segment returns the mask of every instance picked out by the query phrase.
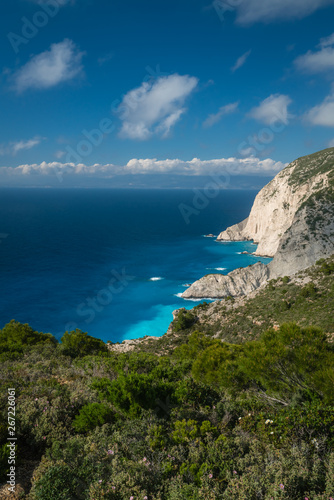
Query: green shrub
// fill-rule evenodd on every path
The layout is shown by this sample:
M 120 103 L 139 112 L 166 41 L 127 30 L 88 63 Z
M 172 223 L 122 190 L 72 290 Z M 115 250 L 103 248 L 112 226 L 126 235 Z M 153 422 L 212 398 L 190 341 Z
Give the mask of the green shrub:
M 178 314 L 177 318 L 173 324 L 174 330 L 176 332 L 189 329 L 196 321 L 196 316 L 189 311 L 182 309 Z
M 300 296 L 306 298 L 315 298 L 317 295 L 317 289 L 314 283 L 311 282 L 301 289 Z
M 81 357 L 89 355 L 94 355 L 108 352 L 108 348 L 102 340 L 92 337 L 78 329 L 74 331 L 70 332 L 65 332 L 61 340 L 62 344 L 61 346 L 63 351 L 65 355 L 68 355 L 74 358 L 77 357 Z
M 121 373 L 116 380 L 110 381 L 103 379 L 102 381 L 96 380 L 92 383 L 92 388 L 97 390 L 101 396 L 110 402 L 131 418 L 136 418 L 140 416 L 143 409 L 152 409 L 164 414 L 164 402 L 171 397 L 174 391 L 174 384 L 161 378 L 157 378 L 153 373 L 149 374 L 130 373 L 129 375 Z
M 99 403 L 91 403 L 86 405 L 81 408 L 79 414 L 75 417 L 73 422 L 73 426 L 76 431 L 80 433 L 85 433 L 94 429 L 99 426 L 112 421 L 113 412 L 109 407 L 103 404 Z
M 23 352 L 28 350 L 31 346 L 43 343 L 48 343 L 54 346 L 58 343 L 53 335 L 49 334 L 40 333 L 34 330 L 27 324 L 22 324 L 13 320 L 0 330 L 0 344 L 1 360 L 10 359 L 15 359 L 20 356 Z
M 68 500 L 78 498 L 77 494 L 79 485 L 79 481 L 74 471 L 66 464 L 56 464 L 48 469 L 35 485 L 34 492 L 34 496 L 36 500 Z

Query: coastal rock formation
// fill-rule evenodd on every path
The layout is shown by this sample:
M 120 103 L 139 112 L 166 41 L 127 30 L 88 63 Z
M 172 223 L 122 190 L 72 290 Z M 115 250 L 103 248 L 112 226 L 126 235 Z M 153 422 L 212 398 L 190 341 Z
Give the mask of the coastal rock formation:
M 310 199 L 297 213 L 292 224 L 281 239 L 278 250 L 272 262 L 268 265 L 270 278 L 275 278 L 286 275 L 290 276 L 313 265 L 318 259 L 330 257 L 334 252 L 334 205 L 332 201 L 326 197 L 321 200 L 316 196 Z
M 206 298 L 214 299 L 229 296 L 237 296 L 246 295 L 259 288 L 262 284 L 266 282 L 269 276 L 269 270 L 267 265 L 258 262 L 258 263 L 246 268 L 240 268 L 233 271 L 227 275 L 217 274 L 211 274 L 204 277 L 192 284 L 182 295 L 182 297 L 187 299 Z
M 260 287 L 269 279 L 287 275 L 292 275 L 312 265 L 321 257 L 328 257 L 334 253 L 334 147 L 302 158 L 293 162 L 284 169 L 267 185 L 260 191 L 255 200 L 249 217 L 240 223 L 228 228 L 218 236 L 217 241 L 238 241 L 251 240 L 258 244 L 255 255 L 275 257 L 269 265 L 260 264 L 237 270 L 227 275 L 209 275 L 196 282 L 182 294 L 182 298 L 221 298 L 229 295 L 242 296 Z
M 259 192 L 255 200 L 249 217 L 242 222 L 226 229 L 218 236 L 217 241 L 236 241 L 253 240 L 258 246 L 255 255 L 267 256 L 272 257 L 276 254 L 281 238 L 293 222 L 296 213 L 304 201 L 315 192 L 322 188 L 328 187 L 328 171 L 318 175 L 303 177 L 300 183 L 294 181 L 294 175 L 298 179 L 303 168 L 305 159 L 309 159 L 309 169 L 311 174 L 312 169 L 321 163 L 325 163 L 331 159 L 334 166 L 334 148 L 322 152 L 321 159 L 318 154 L 296 160 L 284 169 L 267 185 Z

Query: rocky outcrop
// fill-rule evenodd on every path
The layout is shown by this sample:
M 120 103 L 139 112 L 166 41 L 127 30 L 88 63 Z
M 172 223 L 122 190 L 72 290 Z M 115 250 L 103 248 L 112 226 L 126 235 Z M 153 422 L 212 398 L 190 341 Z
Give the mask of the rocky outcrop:
M 290 276 L 313 265 L 318 259 L 330 257 L 334 252 L 334 204 L 326 197 L 322 199 L 310 199 L 297 213 L 292 224 L 281 239 L 278 250 L 272 262 L 268 265 L 270 278 L 275 278 L 286 275 Z
M 240 268 L 233 271 L 227 275 L 217 274 L 211 274 L 204 277 L 192 284 L 181 296 L 186 299 L 207 298 L 213 299 L 222 298 L 229 296 L 237 296 L 246 295 L 259 288 L 262 284 L 266 282 L 269 276 L 269 271 L 268 266 L 260 262 L 246 268 Z
M 290 164 L 282 171 L 267 185 L 260 191 L 255 200 L 249 217 L 244 221 L 223 231 L 218 237 L 217 241 L 229 241 L 252 240 L 259 245 L 254 255 L 268 256 L 273 257 L 277 251 L 282 237 L 292 224 L 297 211 L 305 200 L 314 193 L 328 186 L 328 171 L 312 175 L 314 167 L 331 161 L 334 166 L 334 148 L 319 153 L 299 159 Z M 309 159 L 310 176 L 301 177 L 306 158 Z
M 217 298 L 246 295 L 260 287 L 269 279 L 287 275 L 290 276 L 313 265 L 319 258 L 331 256 L 334 252 L 334 147 L 296 160 L 279 173 L 271 182 L 260 191 L 255 200 L 249 217 L 240 223 L 228 228 L 218 236 L 217 241 L 230 241 L 253 240 L 258 246 L 255 255 L 275 257 L 269 265 L 259 264 L 234 271 L 226 276 L 222 275 L 209 275 L 196 282 L 182 294 L 183 298 Z
M 131 339 L 125 340 L 121 343 L 110 343 L 112 342 L 107 343 L 107 346 L 110 351 L 115 352 L 120 352 L 124 353 L 133 351 L 134 350 L 138 347 L 145 345 L 149 345 L 153 343 L 159 339 L 161 337 L 149 336 L 145 336 L 145 337 L 137 339 Z

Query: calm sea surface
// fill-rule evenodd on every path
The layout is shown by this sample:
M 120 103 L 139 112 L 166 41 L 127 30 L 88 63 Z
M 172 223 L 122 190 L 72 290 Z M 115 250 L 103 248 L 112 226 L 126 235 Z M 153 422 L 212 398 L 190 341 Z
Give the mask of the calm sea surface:
M 185 301 L 179 297 L 186 285 L 211 272 L 226 273 L 236 268 L 249 265 L 259 260 L 268 261 L 251 255 L 242 255 L 243 251 L 253 251 L 257 247 L 251 243 L 217 243 L 214 238 L 203 237 L 210 233 L 216 235 L 222 230 L 248 216 L 256 191 L 222 191 L 194 213 L 190 212 L 187 224 L 181 212 L 193 207 L 194 192 L 189 190 L 8 190 L 0 190 L 0 328 L 11 319 L 30 324 L 36 330 L 53 333 L 59 338 L 65 330 L 78 328 L 104 340 L 118 341 L 149 335 L 163 335 L 172 319 L 172 310 L 182 307 L 190 308 L 197 304 L 192 301 Z

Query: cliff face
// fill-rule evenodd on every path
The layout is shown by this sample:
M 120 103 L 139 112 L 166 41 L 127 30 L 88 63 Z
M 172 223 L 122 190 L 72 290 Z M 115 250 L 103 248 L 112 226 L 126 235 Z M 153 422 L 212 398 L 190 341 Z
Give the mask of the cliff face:
M 295 161 L 278 174 L 271 182 L 260 191 L 255 200 L 249 217 L 244 221 L 223 231 L 217 238 L 218 241 L 233 241 L 252 240 L 259 245 L 254 255 L 268 256 L 273 257 L 276 253 L 282 237 L 292 224 L 296 213 L 304 201 L 311 195 L 320 189 L 328 186 L 328 172 L 314 176 L 304 178 L 301 184 L 297 186 L 292 181 L 294 173 L 297 178 L 304 160 L 304 158 Z M 334 148 L 325 153 L 324 151 L 324 158 L 316 160 L 310 160 L 313 162 L 326 161 L 328 156 L 332 157 L 334 166 Z
M 268 266 L 259 263 L 252 266 L 234 271 L 228 275 L 209 275 L 196 282 L 182 294 L 183 298 L 200 297 L 222 298 L 229 295 L 238 296 L 246 294 L 258 288 L 270 278 L 294 274 L 314 264 L 319 258 L 331 256 L 334 252 L 334 147 L 296 160 L 279 173 L 271 182 L 260 191 L 255 200 L 249 217 L 240 223 L 228 228 L 218 236 L 218 241 L 232 241 L 253 240 L 258 246 L 255 255 L 275 257 Z
M 306 203 L 296 214 L 292 224 L 280 240 L 279 247 L 273 261 L 268 265 L 270 278 L 275 278 L 285 275 L 292 275 L 301 270 L 308 268 L 321 258 L 326 258 L 331 256 L 334 252 L 334 202 L 326 196 L 322 198 L 318 195 L 310 198 Z

